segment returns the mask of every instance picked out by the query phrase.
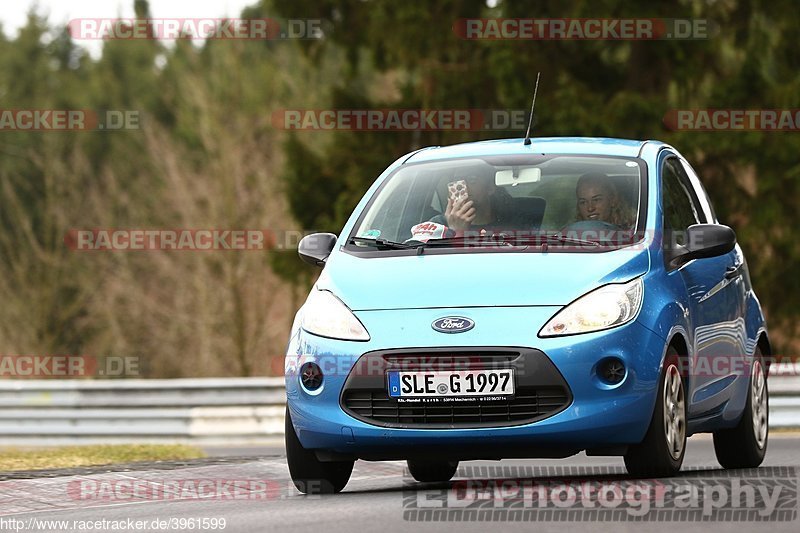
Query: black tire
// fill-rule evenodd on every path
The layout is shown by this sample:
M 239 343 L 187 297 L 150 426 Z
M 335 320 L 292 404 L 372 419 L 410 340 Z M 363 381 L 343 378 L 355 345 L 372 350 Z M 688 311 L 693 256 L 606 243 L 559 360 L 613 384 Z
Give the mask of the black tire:
M 656 404 L 650 425 L 643 441 L 636 445 L 630 446 L 624 457 L 625 466 L 630 475 L 637 477 L 670 477 L 679 472 L 683 462 L 686 446 L 687 435 L 686 428 L 686 401 L 685 384 L 681 371 L 681 366 L 678 352 L 671 345 L 667 351 L 659 383 Z M 665 407 L 665 398 L 668 386 L 671 393 L 674 389 L 674 383 L 679 383 L 679 391 L 669 395 L 670 401 L 666 404 L 670 412 L 668 417 Z M 674 432 L 668 432 L 666 426 L 667 420 Z M 676 396 L 680 398 L 680 402 L 672 402 Z M 668 441 L 668 433 L 671 437 Z
M 323 462 L 318 460 L 314 452 L 303 448 L 297 436 L 287 407 L 285 418 L 285 437 L 287 461 L 291 477 L 295 487 L 303 494 L 328 494 L 337 493 L 343 490 L 350 478 L 355 461 L 333 462 Z
M 410 473 L 415 480 L 419 482 L 445 482 L 450 480 L 455 475 L 459 462 L 457 461 L 431 461 L 408 460 L 407 463 Z
M 764 365 L 762 351 L 757 348 L 749 382 L 746 405 L 739 422 L 736 427 L 712 433 L 717 461 L 726 469 L 745 468 L 756 468 L 763 462 L 767 450 L 769 430 L 769 402 L 767 370 Z M 763 394 L 762 401 L 753 404 L 754 394 L 761 396 L 756 389 L 760 387 L 757 373 L 761 373 L 760 383 L 763 383 Z

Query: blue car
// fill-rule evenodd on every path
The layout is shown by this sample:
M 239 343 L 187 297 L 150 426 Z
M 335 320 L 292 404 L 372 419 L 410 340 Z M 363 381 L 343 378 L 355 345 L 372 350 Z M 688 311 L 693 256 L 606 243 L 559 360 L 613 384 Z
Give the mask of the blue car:
M 355 461 L 406 460 L 412 477 L 423 482 L 451 480 L 460 461 L 514 458 L 564 458 L 579 453 L 622 457 L 629 473 L 636 477 L 671 476 L 681 469 L 688 435 L 711 431 L 718 460 L 724 468 L 756 467 L 763 461 L 768 441 L 768 370 L 770 347 L 764 315 L 751 284 L 747 264 L 732 229 L 720 223 L 697 174 L 676 149 L 662 142 L 596 138 L 534 138 L 529 145 L 517 138 L 422 149 L 399 158 L 382 173 L 360 201 L 339 236 L 322 232 L 306 236 L 297 247 L 302 260 L 324 268 L 293 323 L 286 355 L 286 455 L 292 479 L 302 493 L 340 492 L 349 480 Z

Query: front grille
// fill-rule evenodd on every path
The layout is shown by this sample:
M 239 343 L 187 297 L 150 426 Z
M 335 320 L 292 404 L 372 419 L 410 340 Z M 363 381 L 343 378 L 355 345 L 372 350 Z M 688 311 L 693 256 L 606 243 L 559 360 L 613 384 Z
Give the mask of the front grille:
M 363 354 L 352 368 L 344 384 L 340 400 L 343 410 L 354 418 L 373 425 L 409 429 L 451 429 L 507 426 L 531 423 L 553 415 L 567 408 L 572 401 L 571 392 L 565 380 L 553 363 L 543 352 L 530 348 L 504 347 L 471 347 L 467 348 L 446 348 L 381 350 Z M 388 396 L 386 375 L 389 371 L 495 369 L 512 368 L 515 373 L 515 396 L 509 399 L 477 398 L 470 401 L 446 402 L 401 402 Z
M 529 423 L 549 416 L 563 409 L 569 402 L 569 395 L 563 387 L 519 388 L 513 398 L 505 400 L 435 403 L 420 403 L 416 404 L 400 403 L 396 399 L 388 397 L 386 390 L 352 390 L 345 393 L 343 399 L 344 408 L 362 420 L 387 426 L 408 425 L 434 428 L 490 426 Z

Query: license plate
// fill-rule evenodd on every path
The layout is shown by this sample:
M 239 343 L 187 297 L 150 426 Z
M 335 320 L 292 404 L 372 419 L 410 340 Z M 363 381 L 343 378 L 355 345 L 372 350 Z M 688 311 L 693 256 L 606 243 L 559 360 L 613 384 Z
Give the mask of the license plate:
M 498 369 L 492 370 L 417 372 L 388 371 L 388 388 L 389 396 L 395 398 L 425 398 L 437 397 L 441 398 L 454 397 L 506 397 L 514 395 L 514 369 Z

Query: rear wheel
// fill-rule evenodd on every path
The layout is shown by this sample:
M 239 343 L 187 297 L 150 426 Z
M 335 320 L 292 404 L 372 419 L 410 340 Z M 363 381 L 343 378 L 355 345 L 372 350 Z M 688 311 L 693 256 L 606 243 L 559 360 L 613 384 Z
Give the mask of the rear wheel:
M 766 368 L 764 366 L 761 350 L 757 348 L 751 371 L 748 393 L 745 409 L 737 426 L 731 429 L 718 431 L 713 434 L 715 452 L 719 463 L 726 469 L 741 468 L 756 468 L 763 462 L 768 442 L 769 401 Z
M 631 475 L 638 477 L 666 477 L 674 475 L 680 470 L 684 457 L 687 437 L 686 428 L 686 407 L 684 382 L 680 370 L 680 361 L 678 351 L 670 346 L 667 351 L 658 389 L 656 404 L 652 419 L 644 440 L 639 444 L 630 447 L 624 458 L 626 468 Z
M 443 482 L 448 481 L 455 475 L 459 462 L 457 461 L 450 462 L 444 461 L 429 461 L 407 460 L 409 470 L 413 478 L 419 482 Z
M 352 473 L 354 461 L 334 462 L 323 462 L 318 460 L 314 452 L 303 447 L 298 438 L 291 420 L 289 411 L 287 406 L 285 418 L 285 437 L 287 461 L 292 480 L 296 488 L 304 494 L 327 494 L 340 492 L 346 485 Z

